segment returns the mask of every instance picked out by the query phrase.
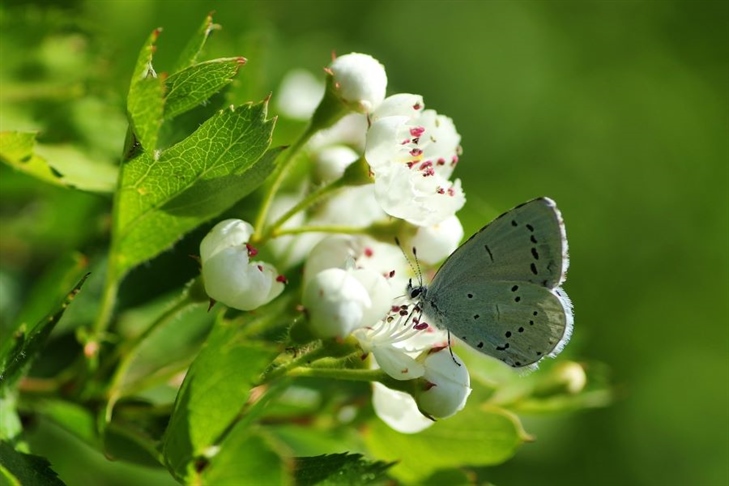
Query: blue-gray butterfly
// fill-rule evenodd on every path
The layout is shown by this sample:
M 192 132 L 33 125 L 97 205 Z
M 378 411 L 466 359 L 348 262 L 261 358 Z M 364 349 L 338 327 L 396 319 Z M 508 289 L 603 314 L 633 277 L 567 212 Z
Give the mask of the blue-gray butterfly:
M 565 279 L 568 266 L 567 242 L 563 220 L 553 200 L 543 197 L 526 202 L 501 215 L 474 235 L 446 259 L 427 288 L 423 285 L 407 287 L 410 297 L 417 300 L 419 308 L 436 327 L 444 329 L 480 352 L 500 360 L 515 368 L 532 365 L 546 356 L 554 356 L 559 353 L 570 338 L 573 322 L 572 304 L 560 286 Z

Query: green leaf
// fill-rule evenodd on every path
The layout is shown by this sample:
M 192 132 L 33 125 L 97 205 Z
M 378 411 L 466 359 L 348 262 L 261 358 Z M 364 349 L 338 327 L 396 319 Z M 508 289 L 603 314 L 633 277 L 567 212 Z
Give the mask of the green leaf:
M 144 152 L 127 163 L 123 170 L 115 227 L 117 272 L 121 275 L 134 266 L 155 256 L 169 247 L 187 232 L 226 209 L 259 186 L 273 168 L 271 157 L 263 157 L 270 143 L 274 120 L 266 120 L 266 103 L 222 110 L 199 127 L 190 137 L 160 153 Z
M 383 478 L 385 472 L 395 463 L 376 462 L 364 460 L 361 454 L 343 454 L 336 454 L 297 458 L 295 464 L 295 474 L 296 484 L 302 486 L 325 485 L 339 485 L 346 484 L 351 485 L 370 484 Z
M 52 330 L 63 315 L 68 306 L 80 290 L 88 275 L 87 273 L 67 295 L 65 299 L 58 308 L 45 318 L 40 320 L 27 335 L 21 329 L 13 336 L 14 344 L 10 348 L 2 347 L 8 351 L 0 357 L 0 397 L 8 392 L 13 385 L 27 370 L 35 357 L 39 354 Z
M 207 312 L 207 304 L 191 304 L 193 305 L 176 306 L 154 319 L 157 323 L 154 328 L 150 329 L 134 347 L 124 352 L 123 359 L 118 368 L 109 392 L 110 396 L 117 398 L 132 394 L 159 383 L 161 379 L 169 378 L 171 374 L 181 371 L 190 364 L 211 328 L 213 316 Z
M 204 347 L 191 366 L 180 389 L 164 440 L 164 453 L 168 467 L 178 478 L 186 478 L 191 471 L 192 462 L 221 440 L 223 434 L 231 425 L 246 404 L 252 389 L 278 352 L 262 343 L 252 342 L 243 338 L 238 327 L 219 322 L 215 326 Z
M 245 63 L 245 59 L 241 57 L 234 58 L 221 58 L 193 65 L 170 76 L 166 82 L 166 99 L 164 107 L 164 118 L 169 119 L 194 108 L 205 101 L 232 81 L 241 66 Z
M 15 486 L 56 486 L 65 484 L 58 477 L 57 473 L 52 470 L 49 462 L 44 458 L 37 456 L 16 451 L 8 443 L 0 441 L 0 483 Z
M 390 461 L 398 461 L 397 465 L 390 470 L 391 474 L 406 482 L 412 483 L 421 481 L 440 469 L 468 466 L 484 466 L 498 464 L 510 458 L 520 444 L 529 439 L 523 430 L 517 417 L 504 410 L 493 407 L 467 407 L 462 411 L 450 418 L 437 422 L 433 426 L 418 434 L 402 434 L 393 430 L 379 420 L 374 420 L 371 427 L 364 437 L 372 455 Z
M 207 39 L 214 30 L 220 29 L 220 25 L 212 23 L 212 15 L 208 15 L 194 36 L 190 40 L 182 52 L 173 72 L 180 71 L 195 64 L 197 62 L 197 58 L 202 50 Z
M 36 145 L 37 132 L 3 131 L 0 135 L 0 159 L 7 164 L 17 170 L 48 183 L 62 187 L 73 188 L 96 193 L 112 193 L 115 187 L 118 171 L 116 166 L 91 158 L 77 148 L 64 145 Z
M 200 483 L 212 485 L 235 484 L 275 485 L 283 485 L 291 483 L 289 471 L 291 467 L 271 446 L 264 438 L 259 435 L 250 433 L 250 428 L 238 423 L 226 438 L 221 445 L 220 451 L 210 460 L 210 464 L 202 470 Z
M 164 93 L 165 83 L 164 76 L 158 76 L 152 65 L 152 60 L 156 47 L 155 43 L 162 29 L 155 29 L 149 37 L 141 50 L 134 69 L 127 100 L 127 110 L 133 133 L 146 151 L 153 151 L 156 147 L 158 133 L 162 122 L 164 106 Z
M 93 414 L 83 407 L 74 403 L 56 399 L 49 399 L 47 400 L 39 400 L 33 404 L 33 410 L 45 416 L 55 423 L 87 444 L 98 449 L 100 444 L 96 426 L 96 420 Z
M 17 410 L 16 403 L 17 400 L 15 394 L 6 394 L 6 396 L 0 396 L 0 440 L 9 440 L 14 442 L 20 435 L 23 429 Z

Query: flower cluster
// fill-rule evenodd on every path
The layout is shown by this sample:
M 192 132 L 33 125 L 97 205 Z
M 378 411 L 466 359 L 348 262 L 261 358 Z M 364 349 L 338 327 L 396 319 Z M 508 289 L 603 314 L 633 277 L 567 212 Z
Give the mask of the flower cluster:
M 321 339 L 354 337 L 365 355 L 374 356 L 371 365 L 404 385 L 396 390 L 374 383 L 373 402 L 377 414 L 393 428 L 412 434 L 432 424 L 432 419 L 448 417 L 462 408 L 470 391 L 468 371 L 450 348 L 446 334 L 428 325 L 413 303 L 401 297 L 413 272 L 401 250 L 394 243 L 397 237 L 408 247 L 417 247 L 420 263 L 436 264 L 455 250 L 464 234 L 456 213 L 466 202 L 459 180 L 450 180 L 461 154 L 460 137 L 451 119 L 426 108 L 421 95 L 399 93 L 385 98 L 387 79 L 383 65 L 369 55 L 353 53 L 335 58 L 326 70 L 327 84 L 318 88 L 314 77 L 298 71 L 286 77 L 278 103 L 281 113 L 296 119 L 311 117 L 309 128 L 281 164 L 255 227 L 238 220 L 223 221 L 200 244 L 204 283 L 210 297 L 236 309 L 251 310 L 270 301 L 283 291 L 284 280 L 270 263 L 250 260 L 257 255 L 251 244 L 264 244 L 281 269 L 289 270 L 303 264 L 302 300 L 311 334 Z M 279 192 L 291 161 L 303 154 L 310 162 L 310 176 L 292 183 Z M 323 95 L 317 106 L 313 98 Z

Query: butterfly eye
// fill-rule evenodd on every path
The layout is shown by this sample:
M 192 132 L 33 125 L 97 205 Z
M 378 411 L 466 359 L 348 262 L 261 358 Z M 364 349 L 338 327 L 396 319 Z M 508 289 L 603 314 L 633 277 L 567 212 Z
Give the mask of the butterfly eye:
M 422 287 L 414 287 L 416 288 L 411 288 L 410 293 L 410 298 L 413 299 L 417 298 L 422 292 Z

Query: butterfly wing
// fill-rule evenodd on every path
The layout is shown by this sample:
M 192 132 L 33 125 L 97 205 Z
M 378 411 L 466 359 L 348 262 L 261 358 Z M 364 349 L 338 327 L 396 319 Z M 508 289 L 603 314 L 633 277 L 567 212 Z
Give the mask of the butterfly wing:
M 493 281 L 517 281 L 534 283 L 550 289 L 557 288 L 564 280 L 568 264 L 566 235 L 561 215 L 553 201 L 548 198 L 538 198 L 525 203 L 503 214 L 484 227 L 456 250 L 443 264 L 434 278 L 430 288 L 436 291 L 467 278 L 483 278 Z
M 439 327 L 446 329 L 479 351 L 501 360 L 514 367 L 528 366 L 545 356 L 558 353 L 570 337 L 573 321 L 571 304 L 566 294 L 558 287 L 564 280 L 568 264 L 566 235 L 561 215 L 552 199 L 540 198 L 525 203 L 501 215 L 473 236 L 450 256 L 441 267 L 426 292 L 423 304 L 426 315 Z
M 546 356 L 557 354 L 570 338 L 573 323 L 571 303 L 562 289 L 550 289 L 534 283 L 518 281 L 490 281 L 480 278 L 464 280 L 461 285 L 444 288 L 434 295 L 428 291 L 424 305 L 425 314 L 436 326 L 449 330 L 452 335 L 462 340 L 478 351 L 500 360 L 513 367 L 529 366 Z

